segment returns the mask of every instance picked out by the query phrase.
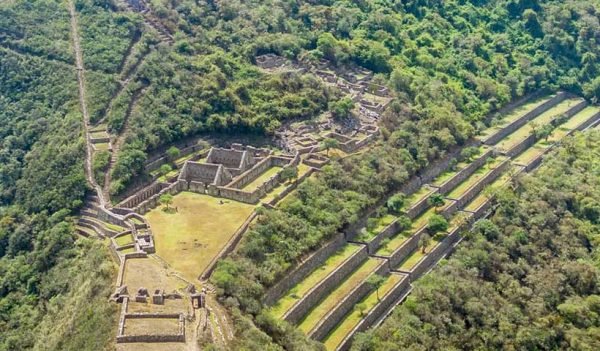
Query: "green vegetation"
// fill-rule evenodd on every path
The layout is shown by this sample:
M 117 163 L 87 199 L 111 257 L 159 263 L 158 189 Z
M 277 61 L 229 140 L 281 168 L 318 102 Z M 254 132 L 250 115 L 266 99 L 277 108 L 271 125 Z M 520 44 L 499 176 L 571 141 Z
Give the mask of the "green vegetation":
M 354 272 L 345 280 L 322 301 L 313 309 L 307 315 L 297 327 L 305 333 L 310 332 L 315 327 L 318 322 L 339 304 L 340 300 L 345 297 L 362 282 L 372 275 L 374 270 L 383 262 L 377 259 L 369 258 Z
M 272 307 L 271 312 L 274 316 L 280 318 L 300 299 L 305 296 L 305 294 L 328 275 L 342 264 L 346 260 L 358 251 L 362 247 L 358 245 L 348 244 L 328 258 L 325 262 L 298 284 L 294 287 Z
M 334 350 L 361 320 L 367 313 L 372 310 L 379 301 L 376 290 L 369 294 L 358 304 L 364 307 L 360 310 L 354 310 L 328 335 L 324 341 L 325 347 L 329 350 Z M 390 274 L 384 281 L 379 289 L 379 296 L 382 298 L 395 286 L 402 280 L 403 276 L 396 274 Z
M 473 186 L 479 182 L 483 178 L 496 167 L 507 159 L 504 157 L 498 157 L 492 160 L 491 160 L 483 166 L 476 170 L 471 176 L 454 188 L 452 190 L 448 195 L 448 197 L 454 199 L 458 199 Z
M 480 221 L 447 262 L 417 282 L 410 297 L 376 330 L 355 337 L 353 350 L 382 350 L 415 349 L 439 350 L 454 349 L 502 349 L 508 346 L 517 349 L 596 349 L 598 345 L 597 334 L 600 323 L 593 312 L 599 298 L 598 274 L 600 179 L 592 170 L 600 168 L 600 132 L 591 132 L 563 140 L 563 145 L 549 155 L 542 167 L 533 175 L 524 177 L 516 191 L 505 189 L 495 201 L 498 207 L 491 219 Z
M 283 168 L 281 167 L 273 166 L 275 167 L 271 167 L 266 170 L 255 179 L 243 187 L 242 190 L 246 191 L 251 192 L 255 190 L 276 174 Z

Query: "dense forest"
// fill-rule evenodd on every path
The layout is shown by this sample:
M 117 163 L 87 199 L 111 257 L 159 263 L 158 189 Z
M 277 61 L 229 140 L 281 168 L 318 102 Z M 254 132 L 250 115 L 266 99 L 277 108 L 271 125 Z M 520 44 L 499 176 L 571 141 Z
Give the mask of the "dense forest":
M 260 295 L 298 259 L 359 217 L 362 212 L 451 147 L 464 144 L 485 122 L 490 112 L 516 98 L 534 90 L 564 88 L 596 102 L 600 94 L 599 4 L 592 0 L 367 1 L 297 0 L 152 1 L 153 12 L 175 37 L 175 44 L 167 45 L 133 12 L 119 11 L 116 0 L 77 0 L 90 110 L 94 122 L 106 117 L 110 130 L 121 131 L 127 118 L 130 126 L 113 175 L 112 193 L 120 193 L 141 170 L 149 152 L 190 135 L 217 131 L 268 136 L 289 120 L 313 118 L 341 96 L 311 75 L 262 73 L 252 62 L 257 54 L 276 53 L 292 59 L 326 59 L 338 66 L 356 64 L 377 72 L 375 79 L 393 89 L 396 98 L 381 120 L 383 137 L 371 151 L 327 166 L 321 176 L 300 186 L 297 196 L 276 210 L 265 211 L 234 256 L 222 261 L 213 277 L 223 303 L 231 309 L 239 334 L 234 348 L 303 350 L 320 347 L 287 325 L 271 320 L 262 311 Z M 100 350 L 113 338 L 114 312 L 106 300 L 114 273 L 102 244 L 74 238 L 71 217 L 82 204 L 86 189 L 83 167 L 84 149 L 66 2 L 55 0 L 15 0 L 0 3 L 0 334 L 0 350 Z M 559 258 L 546 262 L 547 234 L 579 227 L 582 213 L 597 211 L 597 194 L 576 188 L 579 178 L 569 177 L 573 186 L 560 189 L 561 155 L 540 176 L 524 182 L 520 198 L 510 194 L 503 198 L 498 215 L 475 230 L 456 259 L 442 269 L 449 278 L 486 291 L 500 309 L 515 305 L 515 319 L 503 335 L 509 335 L 516 325 L 529 327 L 514 345 L 554 348 L 574 342 L 592 346 L 592 337 L 577 329 L 594 323 L 594 287 L 569 283 L 560 296 L 539 296 L 557 284 L 580 276 L 593 241 L 582 239 L 594 229 L 578 232 L 581 242 L 557 241 Z M 491 309 L 479 316 L 481 304 L 446 304 L 446 314 L 471 316 L 473 325 L 482 325 L 480 335 L 469 334 L 467 326 L 453 323 L 442 333 L 428 309 L 444 287 L 427 278 L 416 291 L 415 297 L 378 331 L 361 337 L 357 347 L 368 349 L 396 342 L 425 349 L 433 346 L 426 341 L 440 338 L 440 346 L 463 345 L 468 339 L 474 347 L 493 347 L 509 341 L 488 333 L 503 310 Z M 590 198 L 553 203 L 551 193 L 567 190 Z M 525 275 L 526 258 L 549 264 L 544 272 Z M 510 283 L 520 293 L 497 297 L 496 282 Z M 573 213 L 571 223 L 551 222 L 553 209 Z M 546 280 L 552 261 L 565 278 L 552 283 Z M 124 78 L 131 81 L 108 112 L 108 104 Z M 587 306 L 589 320 L 574 319 L 573 306 Z M 482 254 L 497 244 L 498 267 L 485 266 L 497 262 Z M 394 324 L 411 321 L 401 334 L 388 333 Z M 549 203 L 533 210 L 524 205 L 526 199 Z M 528 310 L 516 303 L 538 297 L 539 302 Z M 140 61 L 136 69 L 125 57 L 131 52 Z M 501 232 L 505 223 L 515 228 L 514 234 Z M 592 160 L 570 161 L 581 168 Z M 419 330 L 424 323 L 438 329 Z M 487 282 L 482 286 L 473 282 L 476 277 Z M 579 141 L 570 148 L 583 151 Z M 409 335 L 419 335 L 420 346 Z M 468 251 L 477 246 L 470 260 Z
M 372 332 L 357 336 L 353 350 L 452 350 L 499 349 L 528 350 L 597 350 L 600 346 L 598 331 L 600 327 L 600 287 L 599 283 L 600 221 L 600 133 L 594 132 L 566 140 L 560 149 L 544 161 L 544 165 L 535 174 L 519 180 L 516 191 L 507 190 L 498 197 L 497 209 L 491 218 L 478 222 L 454 255 L 443 265 L 416 283 L 412 294 L 381 327 Z

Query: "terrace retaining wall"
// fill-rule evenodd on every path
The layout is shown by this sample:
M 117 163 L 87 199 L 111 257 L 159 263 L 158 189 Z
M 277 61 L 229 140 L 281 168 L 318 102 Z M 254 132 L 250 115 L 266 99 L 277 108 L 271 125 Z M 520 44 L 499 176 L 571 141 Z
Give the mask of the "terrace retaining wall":
M 369 293 L 373 291 L 373 287 L 369 285 L 365 279 L 337 304 L 328 314 L 324 316 L 314 328 L 308 333 L 310 337 L 316 340 L 322 341 L 335 326 L 340 323 L 343 318 L 353 309 L 355 305 Z M 390 270 L 390 266 L 388 260 L 381 260 L 381 263 L 374 270 L 372 274 L 376 274 L 385 276 L 389 274 Z
M 430 207 L 429 202 L 429 198 L 433 195 L 438 193 L 439 192 L 437 188 L 432 188 L 432 190 L 429 194 L 429 196 L 427 196 L 422 199 L 406 211 L 406 216 L 410 218 L 412 220 L 416 218 L 420 215 L 426 210 Z
M 460 226 L 450 233 L 436 246 L 424 257 L 418 262 L 415 265 L 408 273 L 410 273 L 410 278 L 411 282 L 419 278 L 431 268 L 437 262 L 448 254 L 452 248 L 454 243 L 460 239 L 460 233 L 464 228 L 464 226 Z
M 343 234 L 339 233 L 331 240 L 319 249 L 310 255 L 300 263 L 292 270 L 284 274 L 285 278 L 280 280 L 267 291 L 262 302 L 269 306 L 273 305 L 288 291 L 300 282 L 322 264 L 333 254 L 341 248 L 346 242 Z
M 451 161 L 455 159 L 458 160 L 462 151 L 463 147 L 476 146 L 480 146 L 480 141 L 473 141 L 463 146 L 459 147 L 455 147 L 451 150 L 443 157 L 433 161 L 428 167 L 419 174 L 422 184 L 431 182 L 438 176 L 444 172 L 449 169 Z
M 418 249 L 419 243 L 422 236 L 426 231 L 426 226 L 419 229 L 406 240 L 402 245 L 392 252 L 393 253 L 389 256 L 389 260 L 391 267 L 395 267 L 399 265 L 409 254 Z
M 492 156 L 494 151 L 492 149 L 488 149 L 479 157 L 469 164 L 463 169 L 458 172 L 451 178 L 447 180 L 447 181 L 440 185 L 439 190 L 440 194 L 446 194 L 469 177 L 478 169 L 485 164 L 488 158 Z
M 398 219 L 396 219 L 375 236 L 373 239 L 368 242 L 364 242 L 367 246 L 368 252 L 370 254 L 374 254 L 378 249 L 380 245 L 383 240 L 392 236 L 395 234 L 400 232 L 405 229 L 400 224 Z
M 356 269 L 368 258 L 368 251 L 365 245 L 361 249 L 348 258 L 337 268 L 326 277 L 307 292 L 306 295 L 296 302 L 289 311 L 285 314 L 283 318 L 290 323 L 296 324 L 320 301 L 328 295 L 333 290 L 338 286 Z
M 488 173 L 475 184 L 468 189 L 459 199 L 455 199 L 456 201 L 455 203 L 451 204 L 448 210 L 449 213 L 453 213 L 467 205 L 470 201 L 474 199 L 485 187 L 497 179 L 510 165 L 510 160 L 505 160 L 496 167 L 488 172 Z
M 370 327 L 375 324 L 378 319 L 389 309 L 391 308 L 394 303 L 408 292 L 410 288 L 410 278 L 405 274 L 392 272 L 391 274 L 397 275 L 401 275 L 402 279 L 385 295 L 381 299 L 367 314 L 358 324 L 343 340 L 336 350 L 339 351 L 346 351 L 350 349 L 352 338 L 356 333 L 365 331 Z
M 558 92 L 555 97 L 552 98 L 536 108 L 525 114 L 505 127 L 500 130 L 496 133 L 482 140 L 484 144 L 488 145 L 492 145 L 496 144 L 507 136 L 511 134 L 531 120 L 543 113 L 564 100 L 570 95 L 564 92 Z

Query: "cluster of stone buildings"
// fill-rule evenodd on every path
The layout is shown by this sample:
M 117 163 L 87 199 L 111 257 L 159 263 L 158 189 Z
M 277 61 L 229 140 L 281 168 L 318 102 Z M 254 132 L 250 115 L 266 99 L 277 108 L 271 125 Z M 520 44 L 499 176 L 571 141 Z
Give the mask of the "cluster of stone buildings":
M 351 98 L 355 102 L 356 107 L 354 112 L 357 118 L 353 121 L 337 121 L 330 117 L 315 123 L 302 123 L 285 127 L 277 133 L 282 142 L 282 147 L 287 150 L 302 153 L 311 153 L 319 151 L 321 141 L 326 138 L 332 138 L 337 140 L 341 150 L 347 153 L 352 153 L 373 141 L 380 132 L 376 122 L 391 100 L 389 89 L 383 86 L 373 83 L 373 72 L 359 67 L 337 68 L 324 59 L 316 62 L 307 61 L 292 62 L 280 56 L 272 54 L 267 54 L 256 57 L 256 62 L 258 66 L 266 70 L 275 71 L 284 67 L 301 72 L 309 72 L 322 79 L 326 84 L 336 87 L 343 94 Z

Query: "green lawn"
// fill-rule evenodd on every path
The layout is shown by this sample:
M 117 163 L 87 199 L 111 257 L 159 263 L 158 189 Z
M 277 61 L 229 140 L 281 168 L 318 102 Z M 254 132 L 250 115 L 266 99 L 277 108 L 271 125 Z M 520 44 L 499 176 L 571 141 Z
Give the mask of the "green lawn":
M 235 232 L 252 212 L 255 206 L 247 204 L 189 192 L 182 192 L 174 197 L 172 207 L 179 210 L 175 213 L 168 213 L 162 210 L 162 206 L 156 208 L 149 212 L 145 216 L 151 226 L 155 240 L 157 254 L 188 279 L 195 280 L 207 267 L 210 262 L 223 248 Z
M 125 228 L 118 225 L 112 224 L 113 223 L 103 222 L 104 226 L 110 230 L 117 232 L 121 232 L 125 230 Z
M 271 312 L 276 318 L 282 318 L 284 315 L 297 301 L 305 296 L 307 292 L 320 282 L 343 263 L 347 259 L 362 248 L 362 245 L 348 244 L 328 258 L 325 262 L 302 281 L 295 286 L 272 307 Z
M 524 104 L 514 109 L 508 114 L 500 120 L 493 126 L 485 130 L 481 133 L 481 137 L 484 138 L 492 135 L 496 133 L 504 127 L 515 121 L 519 118 L 546 102 L 556 95 L 552 95 L 546 97 L 540 98 Z
M 144 224 L 144 222 L 136 217 L 129 217 L 129 221 L 130 219 L 133 223 L 141 225 L 142 224 Z
M 507 158 L 503 157 L 497 157 L 497 158 L 487 163 L 474 172 L 471 176 L 461 183 L 456 187 L 447 195 L 449 198 L 458 199 L 466 193 L 471 187 L 479 182 L 483 178 L 492 170 L 500 164 Z
M 498 148 L 506 152 L 510 150 L 532 133 L 532 127 L 535 123 L 539 127 L 549 124 L 557 116 L 563 114 L 583 100 L 578 98 L 576 99 L 567 99 L 545 112 L 541 114 L 502 140 L 497 144 Z
M 527 165 L 533 161 L 537 157 L 545 153 L 547 149 L 552 145 L 544 140 L 538 142 L 533 146 L 527 149 L 515 158 L 514 161 L 516 164 Z
M 324 341 L 325 346 L 327 350 L 335 350 L 342 342 L 345 338 L 358 324 L 363 318 L 363 314 L 357 309 L 355 309 L 349 313 L 343 321 L 328 335 Z M 379 289 L 379 297 L 382 298 L 396 286 L 402 279 L 406 279 L 406 276 L 395 274 L 390 274 L 386 279 L 382 286 Z M 375 290 L 362 300 L 360 302 L 364 307 L 364 315 L 368 314 L 379 302 L 377 298 L 377 292 Z
M 118 247 L 133 243 L 133 236 L 130 234 L 126 234 L 128 235 L 123 235 L 115 238 L 115 241 Z
M 345 297 L 362 282 L 367 279 L 382 262 L 381 260 L 373 258 L 368 258 L 363 264 L 321 302 L 313 308 L 299 325 L 299 329 L 308 334 L 326 314 L 333 310 L 339 303 Z
M 278 166 L 275 166 L 271 167 L 266 170 L 255 179 L 246 185 L 240 190 L 243 190 L 248 192 L 252 192 L 254 191 L 260 186 L 282 169 L 283 168 Z
M 136 252 L 136 251 L 135 247 L 131 247 L 123 250 L 119 250 L 120 253 L 125 254 L 132 253 Z

